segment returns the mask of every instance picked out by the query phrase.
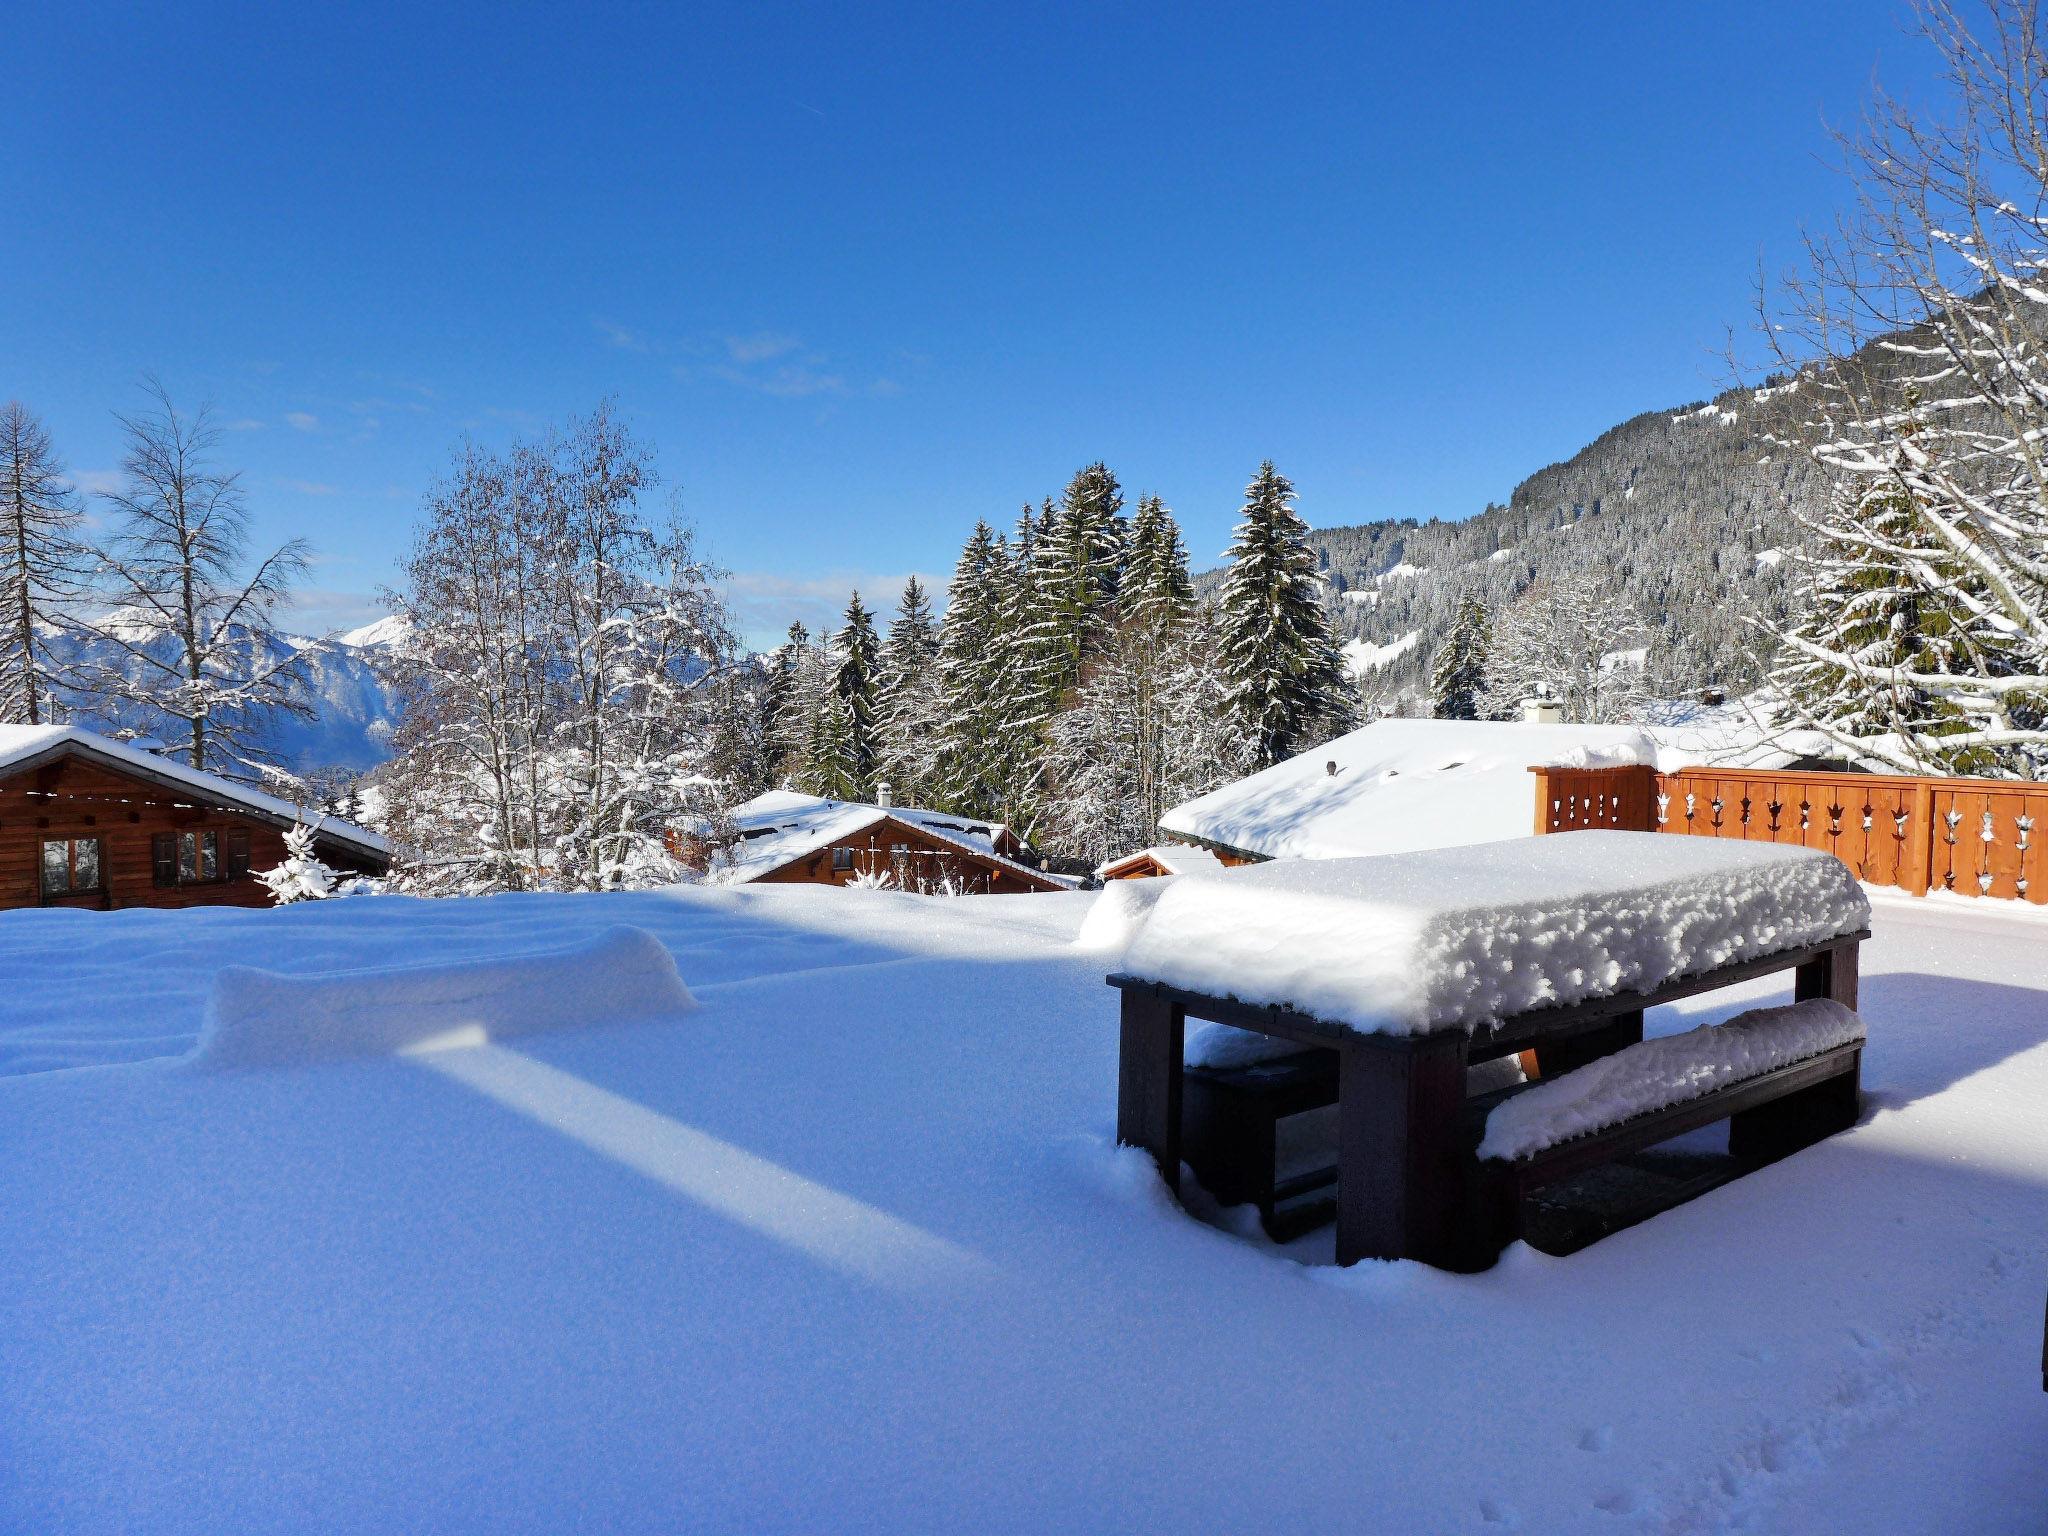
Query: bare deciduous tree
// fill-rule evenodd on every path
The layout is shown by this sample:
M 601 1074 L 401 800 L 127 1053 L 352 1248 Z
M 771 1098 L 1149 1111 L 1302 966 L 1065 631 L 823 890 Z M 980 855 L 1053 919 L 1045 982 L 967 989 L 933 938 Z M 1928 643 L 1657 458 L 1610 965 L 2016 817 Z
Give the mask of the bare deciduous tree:
M 238 473 L 222 468 L 213 457 L 221 436 L 207 409 L 181 414 L 159 381 L 144 381 L 152 408 L 118 419 L 127 438 L 120 488 L 102 495 L 116 526 L 95 573 L 95 585 L 114 610 L 94 623 L 77 623 L 119 661 L 96 663 L 83 685 L 153 711 L 183 740 L 192 766 L 242 774 L 267 766 L 260 739 L 267 717 L 276 712 L 311 715 L 296 692 L 307 651 L 274 643 L 272 624 L 276 609 L 305 569 L 308 545 L 291 539 L 249 567 L 249 516 Z
M 53 717 L 57 672 L 47 637 L 82 591 L 86 556 L 76 540 L 82 513 L 75 493 L 42 423 L 17 400 L 0 407 L 0 621 L 6 638 L 0 645 L 0 710 L 9 719 L 39 724 Z

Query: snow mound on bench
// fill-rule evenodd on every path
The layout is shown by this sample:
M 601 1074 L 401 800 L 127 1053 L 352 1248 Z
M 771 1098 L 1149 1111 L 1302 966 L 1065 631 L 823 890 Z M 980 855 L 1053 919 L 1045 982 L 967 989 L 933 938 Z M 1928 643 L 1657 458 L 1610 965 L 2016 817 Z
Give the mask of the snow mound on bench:
M 296 976 L 238 965 L 217 973 L 197 1044 L 185 1060 L 194 1069 L 212 1071 L 289 1066 L 354 1057 L 414 1053 L 582 1026 L 647 1021 L 679 1015 L 696 1007 L 667 949 L 645 929 L 617 925 L 576 946 L 459 963 L 357 970 Z
M 1865 1038 L 1867 1028 L 1858 1014 L 1831 999 L 1809 999 L 1791 1004 L 1747 1011 L 1718 1026 L 1708 1025 L 1677 1035 L 1643 1041 L 1529 1089 L 1490 1111 L 1480 1157 L 1503 1160 L 1524 1157 L 1740 1082 Z
M 1868 927 L 1869 904 L 1849 868 L 1823 851 L 1664 833 L 1581 831 L 1429 851 L 1347 859 L 1277 861 L 1234 870 L 1227 879 L 1168 881 L 1126 952 L 1123 970 L 1134 977 L 1259 1005 L 1284 1005 L 1368 1033 L 1404 1034 L 1480 1027 L 1544 1006 L 1651 989 L 1674 978 L 1832 940 Z

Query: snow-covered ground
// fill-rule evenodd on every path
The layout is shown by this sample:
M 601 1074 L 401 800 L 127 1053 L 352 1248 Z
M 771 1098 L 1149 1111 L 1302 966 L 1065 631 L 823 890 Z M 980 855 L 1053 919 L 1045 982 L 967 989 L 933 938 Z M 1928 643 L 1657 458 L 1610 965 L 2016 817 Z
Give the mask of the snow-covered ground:
M 1140 1154 L 1114 1150 L 1115 955 L 1075 946 L 1088 895 L 942 899 L 800 887 L 429 902 L 370 897 L 266 912 L 14 912 L 0 919 L 0 1168 L 0 1531 L 688 1531 L 2039 1532 L 2048 1521 L 2048 1406 L 2037 1373 L 2048 1245 L 2048 920 L 1986 903 L 1873 895 L 1875 936 L 1864 952 L 1869 1114 L 1855 1130 L 1564 1260 L 1516 1247 L 1488 1274 L 1458 1277 L 1403 1263 L 1327 1268 L 1328 1231 L 1279 1249 L 1180 1212 Z M 206 1072 L 163 1059 L 197 1035 L 212 972 L 231 961 L 293 972 L 564 947 L 624 924 L 659 936 L 699 1005 L 663 1022 L 569 1028 L 440 1053 Z M 1786 995 L 1762 982 L 1652 1016 L 1660 1034 Z

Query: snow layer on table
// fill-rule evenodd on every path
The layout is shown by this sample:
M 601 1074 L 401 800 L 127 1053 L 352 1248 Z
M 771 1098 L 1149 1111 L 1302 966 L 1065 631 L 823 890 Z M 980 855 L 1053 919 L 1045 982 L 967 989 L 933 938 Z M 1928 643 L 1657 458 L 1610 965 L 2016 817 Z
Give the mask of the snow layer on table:
M 1634 727 L 1392 719 L 1379 721 L 1168 811 L 1159 822 L 1164 832 L 1272 858 L 1333 858 L 1489 842 L 1526 834 L 1533 824 L 1535 793 L 1530 766 L 1615 766 L 1655 761 L 1655 747 Z
M 1220 881 L 1174 881 L 1140 923 L 1120 968 L 1132 976 L 1255 1004 L 1281 1004 L 1368 1033 L 1404 1034 L 1479 1027 L 1546 1005 L 1651 989 L 1672 978 L 1836 938 L 1868 926 L 1869 904 L 1851 872 L 1833 856 L 1816 850 L 1652 833 L 1581 831 L 1467 847 L 1359 859 L 1275 862 L 1240 869 Z
M 298 975 L 237 965 L 218 972 L 198 1043 L 187 1060 L 195 1069 L 212 1071 L 288 1066 L 353 1057 L 444 1049 L 581 1026 L 647 1022 L 680 1016 L 696 1006 L 667 950 L 646 930 L 621 925 L 575 946 L 471 961 Z
M 1496 1159 L 1516 1159 L 1703 1095 L 1866 1037 L 1865 1024 L 1858 1014 L 1832 999 L 1807 999 L 1788 1005 L 1750 1010 L 1722 1024 L 1643 1041 L 1542 1083 L 1491 1110 L 1479 1156 Z
M 1454 1277 L 1402 1262 L 1331 1270 L 1329 1229 L 1274 1249 L 1240 1211 L 1207 1226 L 1174 1204 L 1145 1155 L 1113 1148 L 1118 1014 L 1101 957 L 1072 947 L 1089 898 L 1072 894 L 956 899 L 763 886 L 432 901 L 380 896 L 261 911 L 13 912 L 0 921 L 0 1057 L 112 1061 L 112 1032 L 191 1038 L 214 969 L 237 962 L 297 973 L 403 959 L 491 957 L 631 923 L 660 935 L 701 1004 L 685 1027 L 560 1031 L 499 1045 L 272 1072 L 197 1074 L 144 1064 L 1 1079 L 0 1530 L 50 1536 L 210 1532 L 612 1532 L 1057 1533 L 1341 1530 L 1408 1533 L 1869 1532 L 1958 1536 L 2039 1531 L 2048 1405 L 2038 1381 L 2048 1168 L 2048 921 L 1998 902 L 1878 900 L 1862 963 L 1863 1008 L 1883 1025 L 1864 1072 L 1876 1113 L 1854 1129 L 1561 1261 L 1516 1246 L 1492 1272 Z M 1784 975 L 1650 1012 L 1653 1036 L 1789 996 Z

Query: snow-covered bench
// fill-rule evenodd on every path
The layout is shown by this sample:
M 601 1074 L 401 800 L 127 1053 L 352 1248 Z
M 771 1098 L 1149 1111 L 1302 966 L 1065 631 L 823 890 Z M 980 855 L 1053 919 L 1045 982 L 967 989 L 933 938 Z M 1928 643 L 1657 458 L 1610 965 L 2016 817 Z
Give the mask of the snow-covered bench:
M 1136 930 L 1113 984 L 1122 991 L 1118 1139 L 1150 1150 L 1170 1184 L 1179 1183 L 1186 1020 L 1204 1019 L 1336 1053 L 1338 1116 L 1337 1259 L 1413 1257 L 1456 1268 L 1492 1261 L 1471 1214 L 1472 1141 L 1462 1125 L 1469 1065 L 1533 1049 L 1547 1078 L 1641 1041 L 1644 1009 L 1776 971 L 1795 970 L 1795 995 L 1855 1005 L 1858 945 L 1867 932 L 1868 904 L 1848 868 L 1821 851 L 1651 833 L 1587 831 L 1421 853 L 1344 860 L 1276 862 L 1234 871 L 1227 881 L 1173 881 Z
M 1727 1118 L 1731 1164 L 1716 1178 L 1732 1177 L 1853 1125 L 1860 1109 L 1860 1061 L 1866 1030 L 1858 1014 L 1833 998 L 1813 997 L 1782 1006 L 1750 1010 L 1723 1023 L 1633 1044 L 1553 1079 L 1488 1095 L 1480 1104 L 1485 1129 L 1477 1151 L 1484 1200 L 1497 1247 L 1520 1235 L 1522 1203 L 1527 1193 Z

